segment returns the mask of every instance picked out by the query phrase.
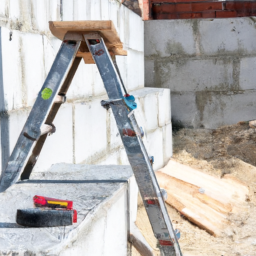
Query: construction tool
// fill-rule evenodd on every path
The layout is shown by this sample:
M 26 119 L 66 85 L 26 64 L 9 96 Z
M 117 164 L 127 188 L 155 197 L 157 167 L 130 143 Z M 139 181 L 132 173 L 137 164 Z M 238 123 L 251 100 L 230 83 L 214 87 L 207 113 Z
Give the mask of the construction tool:
M 71 201 L 39 196 L 35 195 L 33 199 L 34 203 L 37 208 L 27 209 L 18 209 L 17 211 L 16 220 L 17 224 L 27 227 L 48 227 L 67 226 L 77 222 L 77 211 L 73 209 L 73 202 Z
M 109 99 L 102 102 L 102 106 L 107 109 L 111 107 L 124 146 L 138 185 L 154 234 L 158 241 L 162 256 L 182 256 L 175 232 L 166 209 L 164 199 L 155 176 L 151 163 L 154 160 L 148 156 L 147 152 L 142 140 L 142 132 L 136 121 L 134 114 L 136 107 L 135 98 L 127 93 L 114 64 L 112 60 L 115 59 L 115 55 L 126 55 L 126 51 L 122 50 L 122 44 L 113 25 L 112 21 L 80 21 L 78 22 L 50 22 L 50 29 L 53 34 L 63 41 L 49 73 L 43 85 L 10 157 L 9 161 L 0 181 L 0 191 L 4 191 L 11 185 L 16 183 L 19 179 L 28 179 L 37 160 L 48 133 L 52 133 L 55 129 L 52 123 L 57 112 L 61 104 L 65 102 L 66 94 L 73 77 L 82 58 L 84 59 L 85 63 L 95 63 L 102 78 Z

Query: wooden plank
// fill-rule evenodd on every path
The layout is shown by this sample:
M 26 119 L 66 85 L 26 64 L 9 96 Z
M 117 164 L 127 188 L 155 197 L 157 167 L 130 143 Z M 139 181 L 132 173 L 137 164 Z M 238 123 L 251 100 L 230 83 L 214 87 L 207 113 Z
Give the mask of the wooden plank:
M 232 176 L 228 175 L 222 179 L 211 176 L 196 170 L 188 166 L 183 165 L 177 162 L 170 160 L 166 167 L 156 172 L 156 176 L 158 180 L 160 187 L 165 189 L 168 195 L 166 202 L 172 206 L 192 222 L 204 229 L 211 234 L 215 236 L 219 236 L 224 228 L 226 228 L 229 224 L 227 218 L 228 214 L 244 210 L 245 208 L 245 201 L 249 192 L 247 187 L 243 183 Z
M 98 32 L 103 38 L 108 49 L 114 53 L 116 55 L 121 55 L 126 56 L 128 52 L 123 49 L 123 44 L 120 39 L 113 23 L 111 20 L 107 20 L 109 21 L 50 21 L 49 23 L 49 27 L 52 34 L 61 40 L 63 40 L 66 33 L 69 32 L 75 32 L 81 34 L 85 34 L 94 32 Z

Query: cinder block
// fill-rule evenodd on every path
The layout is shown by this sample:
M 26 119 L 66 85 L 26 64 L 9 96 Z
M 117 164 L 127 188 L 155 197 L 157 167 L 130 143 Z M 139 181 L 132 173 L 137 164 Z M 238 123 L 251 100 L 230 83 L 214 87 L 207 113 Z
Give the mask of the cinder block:
M 82 59 L 81 61 L 74 77 L 67 94 L 67 98 L 68 100 L 79 99 L 83 99 L 92 97 L 93 93 L 94 80 L 93 73 L 93 65 L 85 65 Z
M 0 17 L 4 18 L 8 18 L 9 2 L 10 1 L 0 1 Z
M 31 16 L 32 25 L 33 29 L 41 31 L 47 31 L 48 29 L 48 12 L 47 7 L 48 1 L 44 0 L 39 1 L 33 0 L 32 1 L 32 6 L 31 13 L 29 16 Z M 33 12 L 33 15 L 30 15 L 32 14 Z
M 32 106 L 44 82 L 45 78 L 44 55 L 43 40 L 42 36 L 37 34 L 22 33 L 20 39 L 20 45 L 21 61 L 22 69 L 21 67 L 22 75 L 22 86 L 23 92 L 22 90 L 23 98 L 22 96 L 23 106 Z
M 109 15 L 110 18 L 114 24 L 114 25 L 118 32 L 119 32 L 118 29 L 118 14 L 119 10 L 118 10 L 119 8 L 118 7 L 119 3 L 116 1 L 108 1 L 108 5 Z
M 163 130 L 163 151 L 164 165 L 168 163 L 169 160 L 172 156 L 173 152 L 172 135 L 172 124 L 170 123 L 168 124 L 162 128 Z
M 196 101 L 196 94 L 192 92 L 172 92 L 171 95 L 171 104 L 172 116 L 173 124 L 172 122 L 173 127 L 182 127 L 199 128 L 200 126 L 200 118 L 201 114 L 200 109 L 204 109 L 199 107 L 199 111 L 198 109 Z
M 128 90 L 133 90 L 144 87 L 144 56 L 143 52 L 139 52 L 128 49 L 127 62 L 127 83 L 126 85 Z
M 74 20 L 86 20 L 90 19 L 88 17 L 88 11 L 87 9 L 88 5 L 88 1 L 84 0 L 73 0 L 74 4 L 72 5 L 74 5 L 73 9 L 74 13 Z M 73 1 L 68 0 L 71 2 Z
M 109 1 L 102 0 L 100 1 L 101 9 L 101 19 L 104 20 L 108 20 L 110 19 L 109 12 Z
M 156 76 L 158 75 L 156 74 L 155 73 L 154 62 L 155 61 L 147 58 L 144 58 L 144 68 L 145 76 L 144 74 L 145 80 L 145 87 L 154 87 L 155 85 L 155 81 L 154 83 L 155 77 Z
M 155 171 L 162 167 L 163 167 L 164 163 L 163 154 L 163 133 L 161 128 L 160 128 L 158 129 L 157 129 L 153 132 L 147 134 L 148 141 L 149 145 L 149 151 L 148 149 L 149 156 L 154 156 L 154 163 L 153 168 Z
M 56 53 L 53 47 L 52 46 L 51 42 L 46 36 L 42 36 L 43 38 L 43 45 L 44 63 L 45 77 L 45 79 L 48 74 L 51 68 L 53 63 L 56 56 Z
M 130 165 L 127 155 L 126 151 L 125 150 L 123 146 L 119 151 L 119 164 L 122 165 Z
M 26 110 L 20 109 L 22 110 L 17 110 L 9 113 L 9 139 L 10 155 L 13 150 L 14 146 L 15 146 L 19 136 L 23 128 L 29 114 L 30 110 Z
M 212 55 L 215 54 L 220 54 L 220 52 L 234 54 L 239 54 L 243 53 L 247 54 L 256 53 L 256 46 L 251 38 L 255 38 L 256 36 L 255 26 L 253 21 L 247 18 L 240 18 L 238 19 L 217 19 L 210 21 L 200 21 L 199 30 L 200 36 L 200 40 L 204 53 Z
M 126 88 L 126 89 L 130 89 L 128 88 L 127 75 L 127 69 L 128 65 L 127 60 L 127 56 L 116 56 L 116 60 L 121 76 L 121 77 Z
M 23 92 L 22 73 L 23 66 L 22 65 L 20 53 L 20 44 L 21 46 L 20 33 L 17 31 L 13 30 L 12 41 L 9 40 L 10 36 L 10 30 L 6 28 L 1 27 L 1 46 L 2 68 L 0 76 L 1 78 L 0 83 L 2 83 L 1 88 L 2 88 L 0 98 L 1 98 L 0 107 L 1 107 L 0 111 L 7 111 L 15 109 L 22 107 L 24 102 L 23 99 Z
M 48 136 L 44 146 L 42 150 L 37 163 L 35 166 L 34 171 L 39 172 L 46 171 L 52 164 L 59 163 L 73 163 L 73 134 L 72 111 L 72 105 L 67 103 L 62 105 L 53 123 L 56 128 L 56 132 L 50 136 Z
M 74 19 L 74 4 L 73 0 L 63 0 L 62 3 L 63 19 L 63 21 L 73 21 Z
M 193 23 L 182 20 L 167 20 L 163 21 L 157 20 L 152 21 L 145 21 L 145 56 L 150 56 L 167 57 L 173 55 L 189 55 L 196 54 L 196 48 L 194 40 L 193 27 Z M 162 35 L 164 30 L 164 36 Z
M 138 199 L 138 188 L 137 183 L 134 176 L 132 177 L 131 177 L 129 181 L 130 189 L 130 219 L 131 223 L 133 223 L 135 222 L 137 217 Z
M 101 9 L 100 0 L 90 0 L 91 14 L 91 20 L 101 20 Z M 87 2 L 88 4 L 88 1 Z
M 155 62 L 155 86 L 165 88 L 170 88 L 172 92 L 191 91 L 201 91 L 205 90 L 214 91 L 226 91 L 231 90 L 234 82 L 233 75 L 233 60 L 229 58 L 221 57 L 223 58 L 218 57 L 210 59 L 182 59 L 176 62 L 172 63 L 171 62 L 165 63 L 161 61 Z
M 241 58 L 240 65 L 239 88 L 240 87 L 239 89 L 244 90 L 256 89 L 256 83 L 255 85 L 256 77 L 256 71 L 255 73 L 256 65 L 256 59 L 255 57 L 252 57 L 248 58 Z
M 88 102 L 75 103 L 74 125 L 74 129 L 75 157 L 75 163 L 80 163 L 86 161 L 89 165 L 89 163 L 101 158 L 106 154 L 107 144 L 106 114 L 106 110 L 102 107 L 100 103 L 101 99 L 95 99 L 95 100 Z
M 127 208 L 128 204 L 127 199 L 127 191 L 124 193 L 120 193 L 120 195 L 115 204 L 112 204 L 108 210 L 107 215 L 107 219 L 105 224 L 104 243 L 104 254 L 102 255 L 127 255 L 127 233 L 123 231 L 128 231 L 127 214 Z M 115 235 L 114 237 L 113 235 L 113 231 Z M 118 236 L 118 242 L 116 239 Z M 113 230 L 113 226 L 114 228 L 115 226 L 114 231 Z
M 21 19 L 21 8 L 20 3 L 22 2 L 14 0 L 9 0 L 9 19 L 13 20 L 16 24 L 16 21 L 20 21 Z M 3 2 L 2 0 L 1 2 Z
M 98 162 L 95 163 L 98 165 L 119 165 L 119 160 L 118 162 L 119 157 L 118 150 L 117 151 L 109 154 L 106 154 L 106 156 Z
M 96 65 L 92 65 L 93 75 L 93 95 L 96 96 L 106 95 L 106 97 L 107 97 L 105 88 L 101 77 L 97 67 Z
M 159 89 L 158 98 L 158 126 L 161 127 L 166 125 L 170 123 L 171 121 L 171 91 L 168 89 Z
M 126 20 L 125 22 L 128 26 L 128 33 L 125 38 L 125 44 L 131 49 L 136 50 L 134 51 L 144 52 L 144 23 L 139 15 L 136 14 L 132 11 L 127 8 L 126 15 L 125 14 Z

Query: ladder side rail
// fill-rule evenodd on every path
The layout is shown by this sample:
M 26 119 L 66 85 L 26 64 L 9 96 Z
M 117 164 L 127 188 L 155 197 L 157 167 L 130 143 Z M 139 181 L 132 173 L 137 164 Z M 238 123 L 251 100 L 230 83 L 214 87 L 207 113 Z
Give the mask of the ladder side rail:
M 80 63 L 82 58 L 80 57 L 76 57 L 66 78 L 65 81 L 61 87 L 59 91 L 58 95 L 60 95 L 64 98 L 63 102 L 54 102 L 47 118 L 46 119 L 45 123 L 48 124 L 52 124 L 55 118 L 55 117 L 61 106 L 65 101 L 66 99 L 65 97 L 68 90 L 75 74 Z M 21 180 L 28 179 L 30 179 L 29 178 L 38 159 L 45 142 L 47 138 L 48 134 L 43 134 L 36 143 L 29 158 L 28 162 L 27 162 L 21 175 Z
M 120 80 L 102 38 L 98 44 L 93 44 L 88 37 L 85 40 L 102 77 L 103 82 L 109 98 L 109 105 L 111 108 L 115 118 L 127 155 L 135 176 L 149 219 L 155 235 L 158 240 L 170 241 L 173 246 L 165 246 L 164 250 L 162 250 L 162 254 L 165 255 L 181 256 L 182 255 L 169 218 L 167 211 L 163 214 L 162 210 L 164 203 L 158 184 L 150 164 L 149 158 L 142 142 L 139 142 L 138 136 L 127 136 L 123 133 L 123 129 L 134 129 L 131 121 L 128 116 L 130 112 L 126 104 L 122 93 Z M 163 254 L 165 250 L 169 254 Z M 153 204 L 150 202 L 156 202 Z
M 41 135 L 41 127 L 45 122 L 54 102 L 55 98 L 64 82 L 74 61 L 76 55 L 82 41 L 63 41 L 57 54 L 50 71 L 41 89 L 18 139 L 7 164 L 6 168 L 3 172 L 0 178 L 0 192 L 5 191 L 8 187 L 17 182 L 25 166 L 29 159 L 32 150 L 35 145 L 35 141 L 39 139 Z

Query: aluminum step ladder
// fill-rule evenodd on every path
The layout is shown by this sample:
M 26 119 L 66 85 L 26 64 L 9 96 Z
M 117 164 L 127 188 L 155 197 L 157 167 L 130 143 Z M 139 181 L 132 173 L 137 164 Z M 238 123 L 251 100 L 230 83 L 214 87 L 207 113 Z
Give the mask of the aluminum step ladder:
M 60 107 L 66 100 L 65 96 L 77 69 L 82 58 L 77 56 L 77 53 L 82 44 L 88 48 L 97 66 L 107 92 L 109 99 L 101 102 L 102 106 L 106 108 L 111 108 L 124 146 L 131 166 L 133 170 L 154 234 L 158 241 L 162 256 L 182 256 L 175 232 L 166 209 L 164 200 L 152 167 L 150 159 L 142 140 L 142 132 L 136 121 L 133 110 L 136 108 L 135 98 L 127 94 L 115 61 L 113 61 L 110 55 L 102 37 L 99 33 L 90 33 L 84 34 L 72 32 L 68 32 L 65 36 L 60 48 L 49 73 L 40 91 L 8 162 L 7 166 L 0 179 L 0 192 L 4 191 L 19 180 L 28 179 L 36 163 L 47 136 L 55 131 L 55 127 L 52 123 Z

